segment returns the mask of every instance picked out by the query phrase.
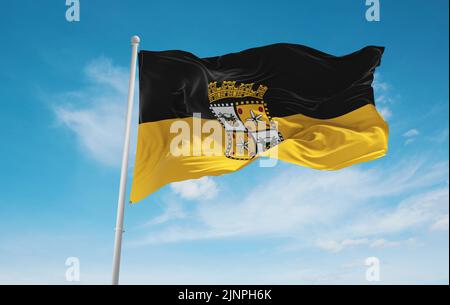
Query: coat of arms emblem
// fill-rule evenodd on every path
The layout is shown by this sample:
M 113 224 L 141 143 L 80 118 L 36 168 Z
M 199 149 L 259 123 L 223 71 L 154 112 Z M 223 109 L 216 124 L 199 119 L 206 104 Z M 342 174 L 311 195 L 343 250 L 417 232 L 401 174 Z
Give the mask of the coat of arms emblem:
M 242 83 L 236 87 L 236 81 L 223 81 L 220 87 L 216 82 L 211 82 L 208 87 L 208 96 L 210 103 L 210 108 L 214 115 L 223 126 L 226 134 L 225 143 L 225 154 L 228 158 L 240 160 L 248 160 L 254 158 L 259 154 L 277 145 L 283 141 L 283 137 L 278 131 L 275 123 L 272 119 L 266 102 L 264 100 L 264 95 L 269 88 L 260 84 L 257 90 L 253 90 L 254 83 L 246 84 Z

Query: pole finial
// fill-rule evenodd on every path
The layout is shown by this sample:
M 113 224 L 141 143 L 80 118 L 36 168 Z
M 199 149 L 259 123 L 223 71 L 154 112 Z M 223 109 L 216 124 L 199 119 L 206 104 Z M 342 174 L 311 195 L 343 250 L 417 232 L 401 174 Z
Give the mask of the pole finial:
M 138 44 L 140 43 L 140 39 L 139 36 L 135 35 L 133 37 L 132 35 L 131 42 L 133 44 Z

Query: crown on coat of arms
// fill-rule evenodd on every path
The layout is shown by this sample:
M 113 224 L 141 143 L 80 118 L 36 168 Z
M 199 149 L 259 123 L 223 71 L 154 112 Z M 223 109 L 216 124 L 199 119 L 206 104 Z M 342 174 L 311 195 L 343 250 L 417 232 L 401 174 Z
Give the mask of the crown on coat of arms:
M 229 98 L 252 97 L 260 99 L 263 99 L 264 95 L 269 88 L 260 84 L 257 90 L 253 90 L 254 83 L 246 84 L 241 82 L 239 86 L 236 86 L 236 81 L 223 81 L 220 87 L 217 86 L 217 82 L 213 82 L 209 83 L 208 90 L 208 96 L 210 103 L 219 100 Z

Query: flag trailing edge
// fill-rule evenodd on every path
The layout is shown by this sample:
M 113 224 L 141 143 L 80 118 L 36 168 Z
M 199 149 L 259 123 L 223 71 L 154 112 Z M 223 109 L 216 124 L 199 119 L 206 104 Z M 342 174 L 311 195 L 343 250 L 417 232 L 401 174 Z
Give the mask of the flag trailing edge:
M 200 58 L 185 51 L 139 52 L 140 108 L 139 113 L 138 139 L 130 202 L 137 202 L 168 183 L 197 178 L 208 175 L 216 176 L 239 170 L 261 156 L 274 158 L 299 165 L 322 170 L 335 170 L 384 156 L 388 146 L 388 126 L 376 110 L 372 85 L 375 69 L 380 64 L 384 47 L 369 46 L 346 56 L 333 56 L 305 46 L 290 44 L 275 44 L 216 57 Z M 200 114 L 202 126 L 209 124 L 223 130 L 223 140 L 218 138 L 220 153 L 212 155 L 195 154 L 196 145 L 190 145 L 190 154 L 174 155 L 171 151 L 171 145 L 178 135 L 173 128 L 175 122 L 182 122 L 191 129 L 195 129 L 195 114 Z M 209 135 L 201 133 L 200 146 Z

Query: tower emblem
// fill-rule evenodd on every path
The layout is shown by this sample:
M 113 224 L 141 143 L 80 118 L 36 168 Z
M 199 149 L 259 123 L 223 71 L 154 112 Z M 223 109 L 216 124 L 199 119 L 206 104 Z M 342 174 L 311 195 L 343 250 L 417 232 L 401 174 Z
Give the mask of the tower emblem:
M 236 87 L 236 81 L 223 81 L 220 87 L 216 82 L 211 82 L 208 87 L 208 96 L 210 103 L 210 109 L 214 115 L 224 127 L 226 135 L 225 150 L 226 157 L 239 160 L 249 160 L 255 157 L 259 154 L 277 145 L 284 140 L 282 136 L 278 131 L 264 100 L 264 95 L 269 88 L 260 84 L 257 90 L 253 90 L 254 83 L 246 84 L 242 83 Z

